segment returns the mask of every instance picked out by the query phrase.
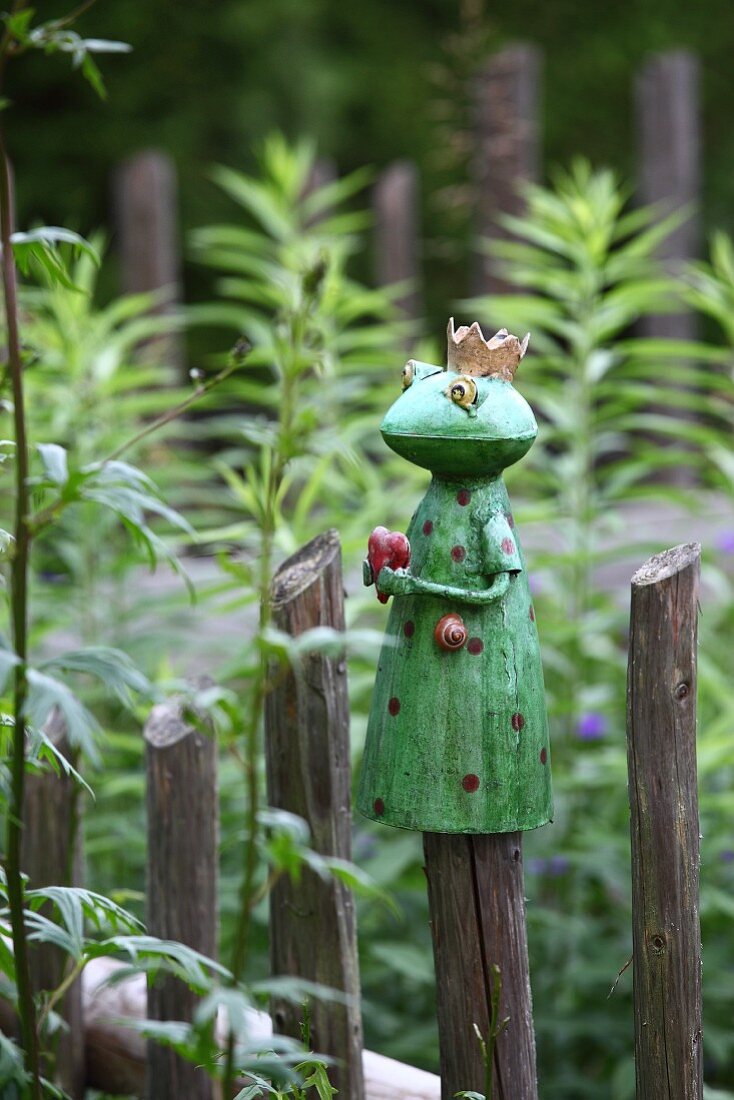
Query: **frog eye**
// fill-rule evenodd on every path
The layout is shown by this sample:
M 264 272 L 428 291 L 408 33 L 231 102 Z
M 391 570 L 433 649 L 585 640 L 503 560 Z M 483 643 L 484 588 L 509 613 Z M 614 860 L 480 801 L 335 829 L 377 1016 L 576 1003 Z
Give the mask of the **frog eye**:
M 446 392 L 448 397 L 456 404 L 465 409 L 469 409 L 476 401 L 477 397 L 477 387 L 475 382 L 472 378 L 465 376 L 461 376 L 451 383 Z
M 405 365 L 402 372 L 402 386 L 403 390 L 409 388 L 414 380 L 415 376 L 415 365 L 413 360 L 409 360 Z

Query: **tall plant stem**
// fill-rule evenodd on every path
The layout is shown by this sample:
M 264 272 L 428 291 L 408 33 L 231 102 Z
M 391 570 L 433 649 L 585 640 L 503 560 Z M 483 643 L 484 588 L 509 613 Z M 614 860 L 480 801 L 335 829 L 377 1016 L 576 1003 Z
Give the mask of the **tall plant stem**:
M 25 714 L 28 688 L 27 675 L 28 605 L 28 571 L 30 536 L 28 521 L 29 501 L 29 457 L 25 418 L 22 366 L 18 321 L 16 273 L 11 243 L 12 225 L 12 207 L 10 169 L 3 138 L 0 131 L 0 239 L 2 246 L 2 277 L 7 330 L 8 358 L 12 382 L 16 449 L 15 472 L 15 542 L 11 568 L 11 610 L 14 648 L 18 663 L 14 670 L 14 725 L 11 767 L 11 793 L 7 824 L 6 874 L 15 962 L 18 1007 L 26 1065 L 31 1078 L 30 1093 L 32 1100 L 42 1100 L 35 1007 L 31 986 L 26 932 L 24 920 L 24 890 L 21 872 L 21 844 L 23 821 L 25 768 Z
M 270 588 L 272 576 L 273 547 L 277 523 L 278 502 L 288 461 L 287 452 L 290 442 L 296 398 L 297 364 L 301 353 L 307 312 L 305 307 L 293 317 L 291 332 L 291 365 L 283 372 L 281 398 L 279 405 L 278 438 L 272 454 L 267 476 L 260 534 L 260 552 L 258 590 L 259 600 L 259 633 L 261 638 L 270 621 Z M 258 738 L 264 706 L 269 686 L 269 663 L 267 655 L 261 650 L 245 737 L 245 766 L 248 801 L 246 821 L 246 835 L 239 911 L 231 967 L 234 982 L 239 982 L 244 975 L 247 963 L 252 914 L 257 895 L 255 888 L 259 827 Z M 234 1077 L 234 1056 L 235 1036 L 231 1031 L 228 1039 L 223 1080 L 223 1096 L 231 1096 Z

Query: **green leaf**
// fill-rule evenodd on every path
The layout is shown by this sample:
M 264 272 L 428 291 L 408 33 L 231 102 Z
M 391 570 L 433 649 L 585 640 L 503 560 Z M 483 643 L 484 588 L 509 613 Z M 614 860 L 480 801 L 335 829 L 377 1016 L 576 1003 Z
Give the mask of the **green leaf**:
M 73 291 L 81 291 L 70 275 L 60 245 L 70 246 L 72 256 L 83 254 L 95 263 L 99 265 L 99 257 L 94 247 L 84 238 L 72 231 L 61 227 L 38 227 L 26 232 L 15 232 L 11 238 L 14 256 L 19 269 L 25 275 L 29 275 L 34 264 L 44 273 L 51 286 L 61 286 Z
M 92 789 L 83 777 L 73 766 L 64 752 L 63 753 L 48 735 L 43 728 L 34 727 L 30 731 L 29 736 L 27 764 L 48 762 L 57 775 L 63 773 L 84 789 L 94 798 L 94 793 Z
M 8 679 L 12 670 L 21 663 L 17 655 L 7 647 L 4 640 L 0 639 L 0 692 L 4 692 L 7 686 Z
M 28 723 L 37 730 L 44 726 L 52 710 L 57 706 L 65 721 L 70 745 L 81 747 L 92 763 L 98 764 L 100 759 L 96 744 L 96 739 L 100 731 L 98 723 L 91 713 L 74 694 L 67 685 L 36 668 L 28 668 L 27 673 L 29 688 L 27 708 L 25 717 Z
M 13 37 L 22 42 L 26 39 L 30 25 L 35 14 L 35 9 L 29 7 L 17 12 L 8 13 L 2 17 L 8 31 Z
M 39 244 L 54 246 L 60 244 L 70 244 L 76 252 L 85 254 L 98 266 L 101 261 L 97 249 L 86 239 L 76 232 L 63 227 L 53 226 L 41 226 L 28 231 L 16 231 L 11 236 L 11 242 L 15 252 L 16 246 Z
M 0 1085 L 7 1091 L 9 1096 L 15 1095 L 20 1096 L 25 1092 L 30 1082 L 30 1078 L 24 1068 L 24 1059 L 23 1052 L 12 1039 L 0 1033 Z
M 313 1061 L 309 1060 L 296 1067 L 301 1073 L 309 1071 L 303 1082 L 303 1088 L 315 1088 L 319 1100 L 329 1100 L 332 1096 L 337 1095 L 337 1089 L 332 1086 L 328 1078 L 326 1062 L 321 1061 Z
M 64 448 L 56 444 L 50 444 L 38 443 L 37 448 L 40 455 L 46 475 L 49 481 L 58 486 L 63 486 L 68 480 L 68 473 L 67 452 Z
M 107 98 L 107 91 L 101 71 L 91 55 L 88 53 L 84 55 L 81 65 L 81 71 L 83 76 L 91 86 L 98 96 L 103 100 Z
M 102 951 L 100 943 L 86 940 L 84 928 L 86 921 L 90 921 L 99 932 L 108 928 L 125 930 L 134 934 L 128 938 L 137 941 L 142 937 L 137 935 L 142 926 L 134 916 L 104 896 L 81 887 L 46 886 L 26 891 L 26 901 L 29 908 L 26 920 L 31 930 L 30 938 L 40 942 L 52 942 L 61 947 L 78 962 L 83 956 L 89 958 L 112 953 Z M 40 912 L 41 907 L 48 903 L 52 904 L 59 923 L 54 922 Z
M 123 41 L 87 38 L 82 40 L 82 44 L 85 50 L 90 53 L 130 53 L 132 50 L 132 45 Z
M 127 973 L 142 972 L 153 975 L 162 970 L 171 973 L 182 980 L 192 989 L 201 994 L 209 992 L 212 986 L 213 976 L 217 975 L 220 979 L 231 980 L 231 974 L 223 965 L 183 944 L 145 935 L 119 935 L 85 945 L 85 954 L 90 958 L 121 955 L 127 958 L 131 965 Z M 120 981 L 126 976 L 124 968 L 119 974 Z
M 83 649 L 65 652 L 42 663 L 39 667 L 44 670 L 83 673 L 95 677 L 127 707 L 131 708 L 133 704 L 132 691 L 148 700 L 152 700 L 156 694 L 149 680 L 137 667 L 129 655 L 118 649 L 101 646 L 91 646 Z

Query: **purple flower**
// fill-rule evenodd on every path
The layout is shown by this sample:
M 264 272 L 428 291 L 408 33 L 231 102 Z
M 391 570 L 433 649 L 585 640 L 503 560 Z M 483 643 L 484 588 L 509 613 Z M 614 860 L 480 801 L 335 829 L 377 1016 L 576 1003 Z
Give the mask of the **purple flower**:
M 542 591 L 543 587 L 542 581 L 539 575 L 535 574 L 529 574 L 528 582 L 530 591 L 532 595 L 536 595 Z
M 589 712 L 581 715 L 577 723 L 576 732 L 578 738 L 585 741 L 590 741 L 597 740 L 604 737 L 607 731 L 607 722 L 606 718 L 603 714 L 596 712 Z
M 570 867 L 570 861 L 567 857 L 560 855 L 553 855 L 548 862 L 548 873 L 552 876 L 558 876 L 567 872 Z
M 728 554 L 734 554 L 734 529 L 729 528 L 719 533 L 716 539 L 716 547 L 720 552 Z
M 727 863 L 734 863 L 734 851 L 730 849 L 720 851 L 719 857 L 722 862 Z
M 526 866 L 528 873 L 533 874 L 546 874 L 552 877 L 557 877 L 568 871 L 570 867 L 570 862 L 567 857 L 560 855 L 554 855 L 549 858 L 532 858 L 527 861 Z

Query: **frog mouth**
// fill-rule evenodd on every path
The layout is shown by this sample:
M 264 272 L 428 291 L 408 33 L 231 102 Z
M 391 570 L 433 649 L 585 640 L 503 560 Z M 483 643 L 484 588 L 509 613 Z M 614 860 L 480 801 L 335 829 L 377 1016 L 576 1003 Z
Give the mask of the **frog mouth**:
M 484 442 L 505 442 L 535 440 L 537 432 L 532 431 L 510 436 L 484 436 L 479 433 L 472 435 L 462 435 L 458 436 L 442 434 L 435 435 L 428 433 L 396 431 L 388 429 L 382 429 L 382 434 L 386 436 L 419 439 L 432 439 L 461 442 L 465 443 L 470 442 L 474 439 Z

